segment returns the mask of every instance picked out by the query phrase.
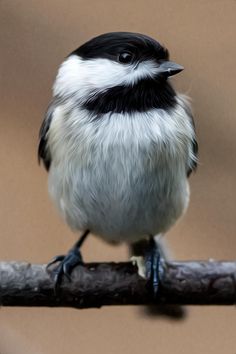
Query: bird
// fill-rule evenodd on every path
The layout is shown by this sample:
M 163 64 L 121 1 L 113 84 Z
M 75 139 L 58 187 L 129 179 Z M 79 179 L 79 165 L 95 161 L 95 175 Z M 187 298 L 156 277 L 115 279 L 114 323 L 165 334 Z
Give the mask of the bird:
M 60 284 L 64 276 L 69 278 L 73 269 L 79 264 L 84 264 L 80 249 L 87 236 L 91 233 L 109 242 L 124 242 L 131 246 L 140 244 L 145 240 L 148 245 L 143 256 L 145 268 L 145 275 L 150 282 L 153 294 L 157 293 L 159 286 L 159 273 L 160 251 L 154 235 L 164 235 L 186 211 L 189 201 L 189 175 L 196 169 L 198 160 L 198 146 L 190 99 L 186 95 L 176 92 L 169 79 L 183 70 L 183 66 L 169 60 L 169 51 L 156 40 L 144 34 L 129 32 L 112 32 L 99 35 L 89 40 L 67 56 L 59 68 L 53 87 L 53 94 L 39 133 L 38 158 L 44 165 L 48 173 L 48 187 L 51 198 L 65 221 L 73 231 L 83 233 L 67 254 L 54 257 L 48 266 L 57 265 L 54 271 L 56 284 Z

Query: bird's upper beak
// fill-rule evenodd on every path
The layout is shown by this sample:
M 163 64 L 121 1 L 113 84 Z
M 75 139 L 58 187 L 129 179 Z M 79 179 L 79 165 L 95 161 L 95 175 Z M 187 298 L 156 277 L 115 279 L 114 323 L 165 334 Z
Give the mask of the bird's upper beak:
M 184 69 L 184 67 L 174 62 L 170 61 L 162 61 L 159 67 L 158 68 L 158 73 L 167 76 L 167 77 L 172 76 L 179 73 L 180 72 Z

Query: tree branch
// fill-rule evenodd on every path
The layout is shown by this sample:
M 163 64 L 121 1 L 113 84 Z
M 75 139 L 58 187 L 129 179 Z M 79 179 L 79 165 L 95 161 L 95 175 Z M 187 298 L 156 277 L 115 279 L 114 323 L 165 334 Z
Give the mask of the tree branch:
M 45 265 L 39 265 L 20 262 L 0 262 L 0 306 L 41 306 L 87 308 L 100 307 L 106 305 L 129 305 L 156 304 L 234 305 L 236 301 L 236 262 L 173 262 L 166 264 L 162 259 L 160 270 L 160 285 L 157 299 L 153 300 L 147 281 L 137 274 L 137 268 L 130 263 L 92 263 L 76 267 L 73 272 L 71 282 L 66 279 L 62 282 L 59 295 L 54 293 L 54 284 L 50 273 L 46 271 Z

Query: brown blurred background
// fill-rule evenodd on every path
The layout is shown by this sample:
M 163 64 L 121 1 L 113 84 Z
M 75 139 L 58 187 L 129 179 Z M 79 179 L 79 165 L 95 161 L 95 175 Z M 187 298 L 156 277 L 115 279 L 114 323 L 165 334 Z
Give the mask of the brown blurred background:
M 191 203 L 187 214 L 167 236 L 168 240 L 176 259 L 234 259 L 236 255 L 236 191 L 235 187 L 236 171 L 236 100 L 235 96 L 236 58 L 236 0 L 149 0 L 143 1 L 85 0 L 50 0 L 0 0 L 0 42 L 1 86 L 0 153 L 1 169 L 0 192 L 0 260 L 26 260 L 34 262 L 47 262 L 52 256 L 65 252 L 75 240 L 75 236 L 62 222 L 47 196 L 47 175 L 43 168 L 39 168 L 36 157 L 38 131 L 51 94 L 51 87 L 59 64 L 68 53 L 93 36 L 104 32 L 122 30 L 143 32 L 156 38 L 170 49 L 172 59 L 185 66 L 185 71 L 175 79 L 175 86 L 192 97 L 200 148 L 200 164 L 197 174 L 191 177 Z M 131 307 L 111 307 L 97 310 L 2 308 L 0 312 L 0 354 L 13 354 L 112 353 L 116 354 L 141 353 L 186 353 L 199 354 L 236 353 L 236 340 L 235 336 L 236 312 L 235 307 L 188 307 L 188 317 L 182 321 L 173 320 L 163 317 L 148 317 L 143 308 Z M 82 250 L 86 261 L 111 260 L 126 260 L 129 255 L 125 246 L 112 247 L 91 236 Z

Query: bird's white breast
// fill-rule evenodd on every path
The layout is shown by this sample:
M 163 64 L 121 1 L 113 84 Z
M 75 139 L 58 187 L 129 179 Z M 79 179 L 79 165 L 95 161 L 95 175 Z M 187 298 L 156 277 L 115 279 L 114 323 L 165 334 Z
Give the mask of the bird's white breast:
M 188 184 L 186 176 L 187 162 L 189 158 L 190 148 L 194 132 L 183 107 L 180 103 L 170 114 L 160 109 L 154 109 L 145 113 L 121 114 L 105 114 L 95 119 L 87 111 L 76 108 L 68 104 L 56 108 L 48 135 L 49 146 L 52 158 L 52 162 L 49 175 L 49 191 L 59 210 L 70 226 L 74 229 L 83 230 L 88 229 L 108 240 L 132 242 L 142 238 L 146 235 L 164 232 L 178 219 L 185 209 L 188 203 Z

